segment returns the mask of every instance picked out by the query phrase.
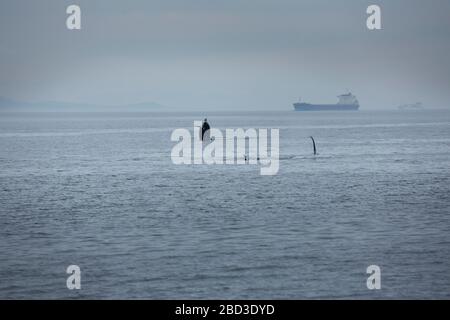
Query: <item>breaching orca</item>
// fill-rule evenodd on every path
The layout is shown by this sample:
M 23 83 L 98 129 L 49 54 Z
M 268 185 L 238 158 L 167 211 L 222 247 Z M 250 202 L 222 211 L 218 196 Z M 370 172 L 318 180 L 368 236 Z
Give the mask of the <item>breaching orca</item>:
M 205 139 L 205 135 L 210 129 L 210 127 L 208 123 L 206 118 L 205 118 L 202 125 L 201 132 L 201 140 L 203 141 Z M 206 135 L 209 136 L 209 135 L 210 134 Z

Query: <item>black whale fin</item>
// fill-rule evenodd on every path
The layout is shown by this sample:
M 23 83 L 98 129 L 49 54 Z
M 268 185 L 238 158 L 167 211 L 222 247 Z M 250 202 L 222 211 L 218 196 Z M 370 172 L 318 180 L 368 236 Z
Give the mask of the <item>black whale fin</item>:
M 315 141 L 313 137 L 311 135 L 310 137 L 313 143 L 313 150 L 315 156 L 317 154 Z

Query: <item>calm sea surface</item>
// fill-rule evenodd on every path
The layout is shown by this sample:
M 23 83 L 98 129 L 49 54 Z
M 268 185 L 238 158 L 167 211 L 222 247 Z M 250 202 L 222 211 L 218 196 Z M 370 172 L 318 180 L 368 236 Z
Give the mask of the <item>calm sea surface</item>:
M 450 298 L 450 111 L 305 113 L 287 111 L 280 113 L 28 113 L 0 113 L 0 298 L 291 298 Z M 257 165 L 173 165 L 170 156 L 174 143 L 169 139 L 173 129 L 181 128 L 193 129 L 193 120 L 201 120 L 206 116 L 216 128 L 280 128 L 280 170 L 277 176 L 261 176 Z M 82 289 L 70 291 L 66 287 L 66 267 L 72 264 L 80 265 Z M 366 268 L 373 264 L 380 265 L 382 274 L 382 290 L 368 290 Z M 311 134 L 315 138 L 319 155 L 312 156 Z

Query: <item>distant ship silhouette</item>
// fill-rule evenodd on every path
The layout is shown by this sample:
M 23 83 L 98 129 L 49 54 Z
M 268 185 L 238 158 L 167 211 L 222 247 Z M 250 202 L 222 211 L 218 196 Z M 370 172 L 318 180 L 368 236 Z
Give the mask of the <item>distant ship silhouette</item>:
M 339 100 L 337 104 L 313 104 L 309 103 L 299 102 L 293 104 L 295 110 L 298 111 L 338 111 L 359 110 L 359 103 L 357 99 L 354 95 L 350 93 L 340 95 L 338 96 Z
M 406 104 L 398 106 L 398 109 L 401 110 L 422 110 L 423 108 L 423 104 L 421 102 L 417 102 L 413 104 Z

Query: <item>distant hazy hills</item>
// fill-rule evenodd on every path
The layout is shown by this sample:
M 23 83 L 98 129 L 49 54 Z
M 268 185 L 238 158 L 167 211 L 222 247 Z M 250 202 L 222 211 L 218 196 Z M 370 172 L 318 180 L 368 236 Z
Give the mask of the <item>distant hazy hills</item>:
M 21 111 L 52 112 L 83 112 L 122 111 L 132 111 L 136 112 L 159 111 L 169 111 L 167 107 L 154 102 L 148 102 L 124 105 L 101 105 L 77 103 L 61 102 L 52 101 L 46 102 L 25 102 L 12 100 L 4 97 L 0 97 L 0 111 Z

